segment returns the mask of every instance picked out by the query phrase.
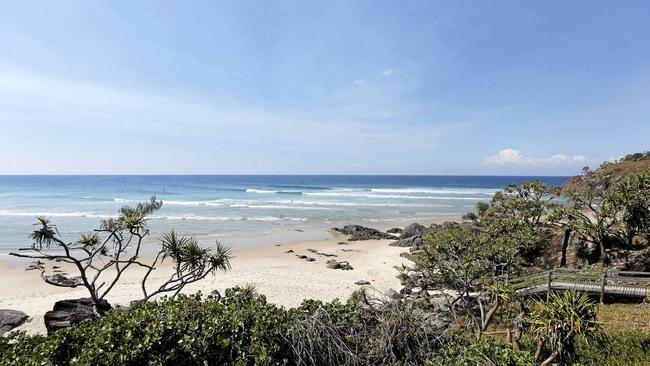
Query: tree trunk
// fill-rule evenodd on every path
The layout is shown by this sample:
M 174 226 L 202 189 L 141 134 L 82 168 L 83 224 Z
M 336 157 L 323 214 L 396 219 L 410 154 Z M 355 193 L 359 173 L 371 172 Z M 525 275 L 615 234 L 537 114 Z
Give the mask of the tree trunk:
M 534 356 L 534 360 L 537 361 L 541 355 L 541 353 L 543 349 L 543 340 L 540 338 L 538 338 L 537 341 L 537 346 L 536 351 Z
M 609 260 L 605 247 L 605 240 L 599 240 L 599 245 L 601 253 L 600 252 L 601 258 L 601 260 L 604 265 L 608 265 L 609 264 Z
M 561 253 L 560 267 L 566 267 L 567 263 L 566 262 L 566 255 L 570 238 L 571 237 L 572 229 L 566 229 L 564 234 L 564 238 L 562 246 Z
M 558 354 L 558 353 L 559 352 L 555 351 L 545 360 L 539 365 L 542 366 L 546 366 L 552 362 Z

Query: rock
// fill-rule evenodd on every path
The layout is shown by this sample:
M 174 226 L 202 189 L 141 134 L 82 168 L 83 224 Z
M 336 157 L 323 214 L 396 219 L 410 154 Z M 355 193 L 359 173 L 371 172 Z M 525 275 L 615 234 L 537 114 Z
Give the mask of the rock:
M 317 261 L 316 260 L 316 259 L 311 257 L 307 257 L 305 260 L 309 262 Z
M 19 326 L 25 322 L 29 318 L 28 315 L 21 311 L 6 309 L 0 309 L 0 336 L 9 331 Z
M 349 245 L 349 243 L 347 242 L 340 241 L 336 244 L 341 245 Z
M 415 261 L 416 257 L 416 256 L 409 252 L 402 252 L 401 254 L 400 252 L 400 257 L 404 258 L 411 261 Z
M 102 300 L 100 307 L 98 309 L 90 298 L 83 298 L 79 299 L 70 299 L 58 301 L 55 304 L 53 310 L 45 313 L 44 322 L 49 336 L 60 329 L 70 327 L 79 323 L 84 320 L 98 317 L 100 313 L 104 313 L 110 310 L 111 306 L 106 300 Z
M 309 251 L 313 253 L 321 256 L 332 257 L 338 257 L 336 256 L 338 255 L 325 253 L 321 252 L 316 251 L 318 250 L 313 249 L 306 249 Z
M 352 270 L 354 268 L 346 261 L 342 261 L 340 262 L 333 259 L 331 259 L 327 261 L 327 267 L 331 269 L 333 269 Z
M 294 250 L 291 249 L 285 252 L 286 253 L 294 253 Z
M 395 227 L 397 228 L 392 228 L 388 230 L 387 229 L 387 233 L 394 234 L 400 234 L 404 231 L 400 228 L 399 228 Z
M 362 286 L 363 285 L 368 285 L 372 284 L 368 281 L 364 280 L 358 280 L 360 281 L 356 281 L 355 284 L 358 285 Z
M 428 230 L 428 228 L 420 224 L 416 223 L 415 223 L 406 227 L 402 232 L 400 238 L 404 239 L 416 236 L 421 236 L 425 234 Z
M 298 257 L 300 259 L 305 259 L 309 258 L 305 255 L 296 255 L 296 257 Z
M 389 298 L 394 300 L 398 300 L 402 298 L 402 295 L 393 289 L 390 289 L 386 291 L 385 295 Z
M 400 239 L 389 244 L 390 246 L 403 247 L 421 247 L 424 243 L 422 236 L 413 236 L 413 237 L 402 239 Z
M 334 231 L 342 234 L 349 235 L 349 241 L 371 240 L 388 239 L 394 239 L 393 235 L 379 231 L 379 230 L 358 225 L 346 225 L 342 228 L 333 228 Z

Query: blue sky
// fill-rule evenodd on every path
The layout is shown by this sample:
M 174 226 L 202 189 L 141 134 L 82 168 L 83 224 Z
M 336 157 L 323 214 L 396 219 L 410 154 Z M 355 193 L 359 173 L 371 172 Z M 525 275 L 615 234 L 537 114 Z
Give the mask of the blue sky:
M 650 148 L 650 1 L 226 1 L 149 2 L 119 1 L 59 1 L 53 2 L 5 1 L 0 6 L 0 174 L 188 173 L 389 174 L 538 174 L 561 175 L 578 173 L 581 167 Z

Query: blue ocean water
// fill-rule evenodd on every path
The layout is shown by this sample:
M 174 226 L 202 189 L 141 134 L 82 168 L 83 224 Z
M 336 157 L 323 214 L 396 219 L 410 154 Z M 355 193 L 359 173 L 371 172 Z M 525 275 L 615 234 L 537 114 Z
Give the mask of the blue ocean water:
M 121 206 L 135 204 L 154 195 L 163 201 L 163 208 L 153 216 L 150 225 L 153 238 L 172 228 L 184 234 L 194 235 L 207 242 L 217 239 L 237 247 L 266 244 L 281 237 L 298 240 L 325 235 L 325 228 L 347 223 L 356 223 L 383 228 L 397 224 L 459 215 L 472 210 L 478 201 L 489 200 L 494 193 L 508 184 L 538 179 L 548 184 L 561 185 L 567 177 L 450 176 L 238 176 L 234 175 L 196 176 L 0 176 L 0 253 L 30 244 L 27 236 L 33 228 L 34 216 L 41 215 L 49 217 L 65 237 L 71 240 L 80 233 L 89 231 L 96 227 L 100 219 L 115 216 Z

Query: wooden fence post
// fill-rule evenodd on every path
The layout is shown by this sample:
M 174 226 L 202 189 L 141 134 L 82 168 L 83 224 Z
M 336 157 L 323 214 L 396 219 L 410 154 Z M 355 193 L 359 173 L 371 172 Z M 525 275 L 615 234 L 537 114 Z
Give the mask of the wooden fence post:
M 600 293 L 600 302 L 601 304 L 604 303 L 605 289 L 606 282 L 607 276 L 607 271 L 605 270 L 602 276 L 602 279 Z
M 550 297 L 551 288 L 552 278 L 552 270 L 550 270 L 548 274 L 547 292 L 547 296 L 546 301 L 549 301 Z

